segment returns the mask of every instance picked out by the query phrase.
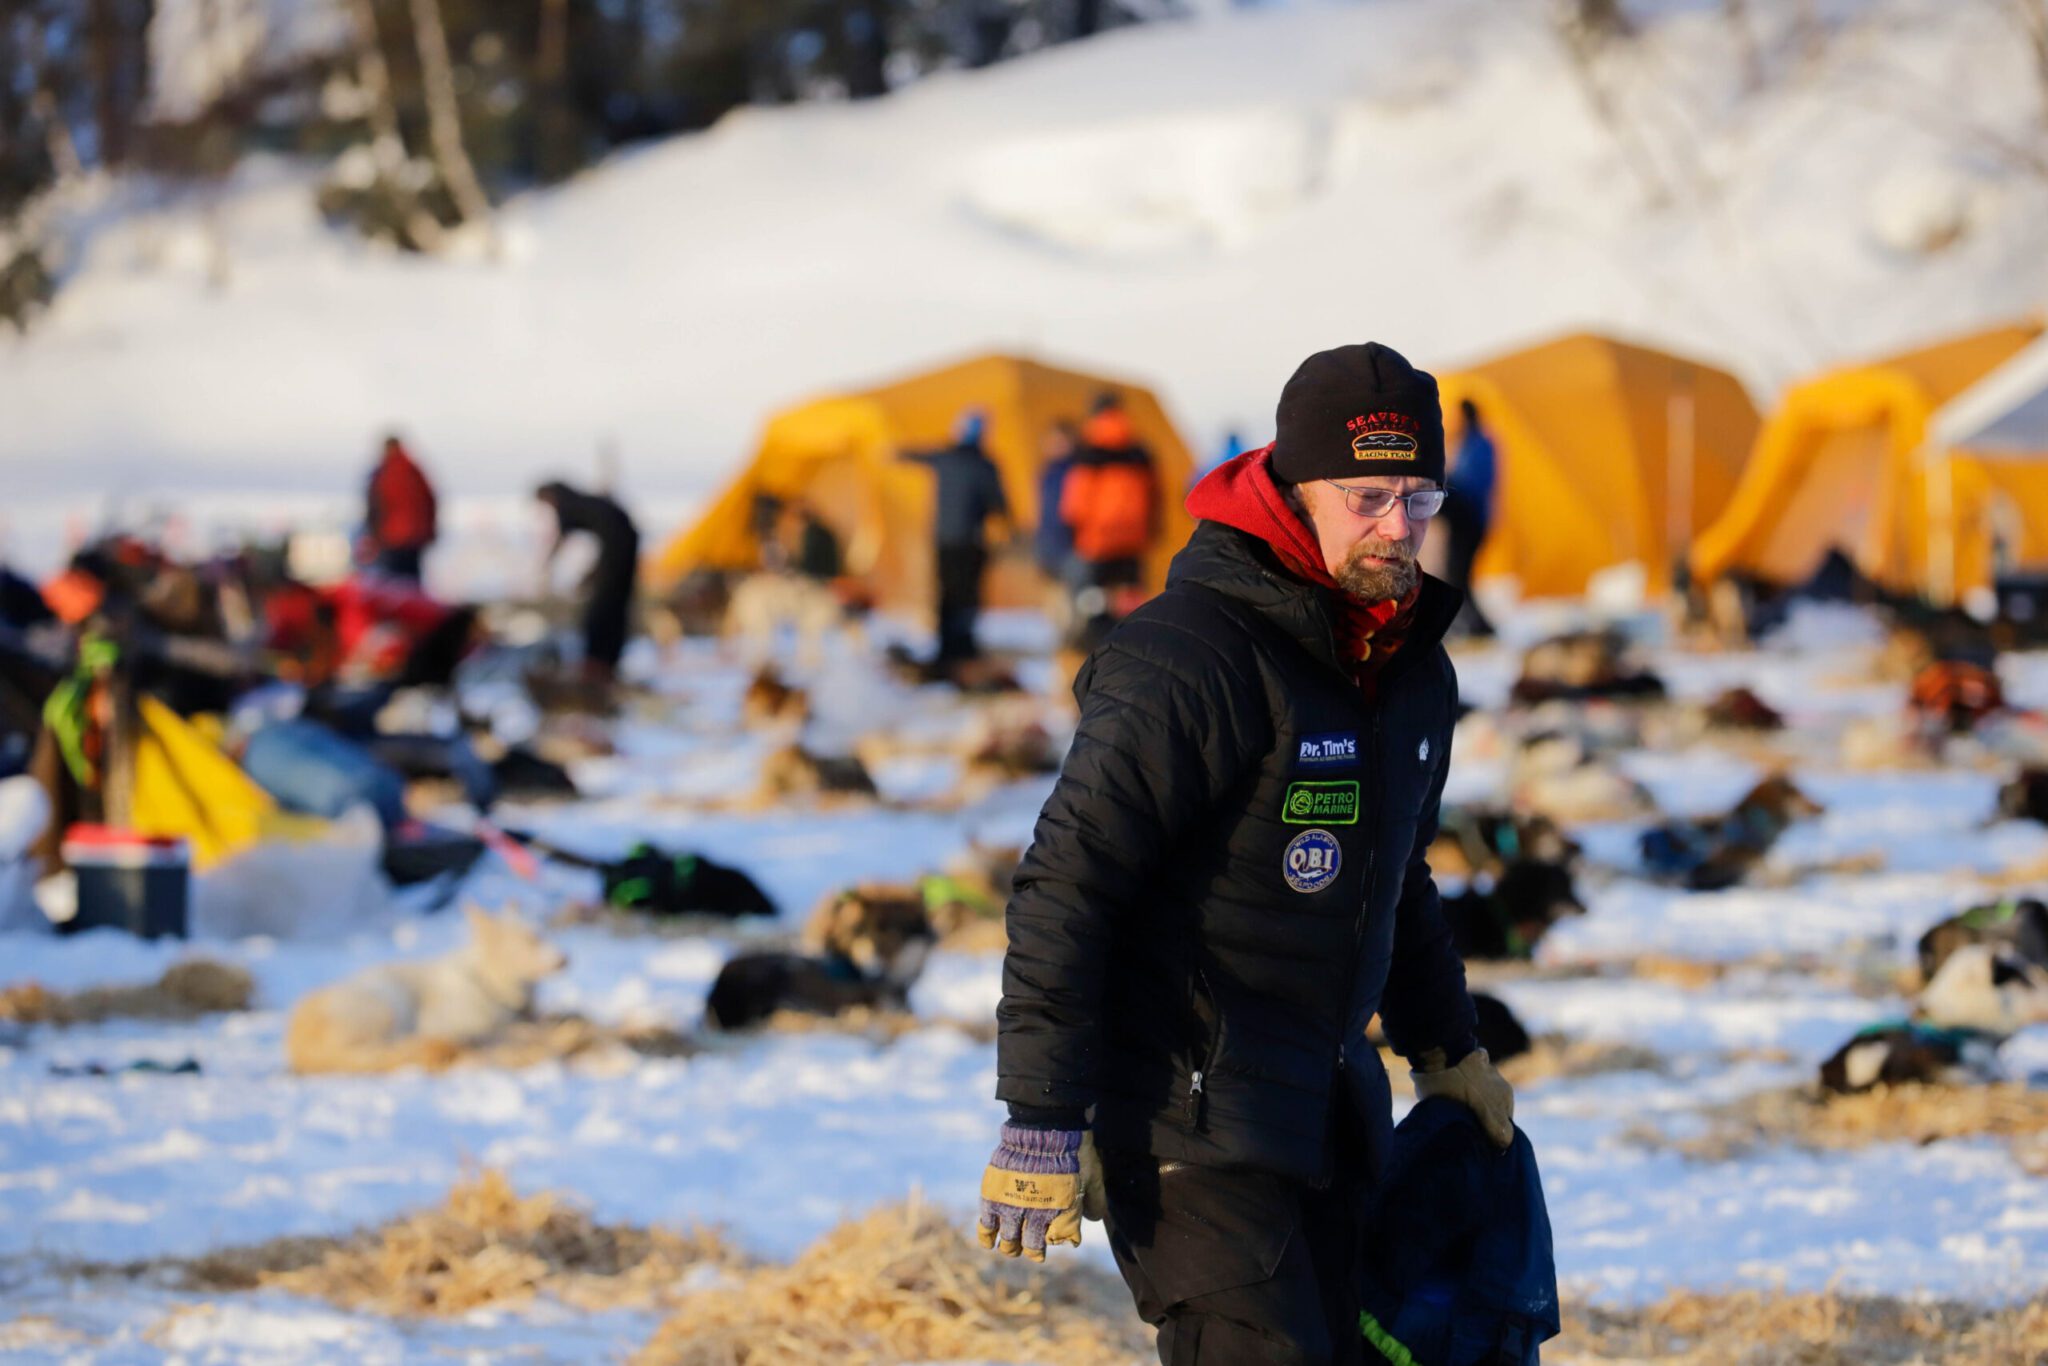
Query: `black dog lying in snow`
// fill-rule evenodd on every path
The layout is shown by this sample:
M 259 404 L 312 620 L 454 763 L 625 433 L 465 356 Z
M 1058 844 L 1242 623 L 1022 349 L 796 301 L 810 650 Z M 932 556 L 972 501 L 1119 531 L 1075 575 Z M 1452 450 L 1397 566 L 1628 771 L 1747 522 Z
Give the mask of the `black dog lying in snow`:
M 2032 898 L 2008 898 L 1998 902 L 1972 907 L 1935 925 L 1922 936 L 1916 948 L 1923 981 L 1931 982 L 1956 949 L 1969 944 L 1987 944 L 2038 966 L 2048 969 L 2048 904 Z
M 740 954 L 726 963 L 713 985 L 706 1003 L 706 1022 L 713 1027 L 729 1031 L 755 1027 L 782 1009 L 830 1017 L 852 1008 L 907 1009 L 908 982 L 865 976 L 849 959 L 836 955 L 818 957 L 780 951 Z
M 1531 1038 L 1526 1029 L 1505 1004 L 1497 998 L 1484 993 L 1474 992 L 1471 997 L 1475 1008 L 1477 1043 L 1488 1053 L 1490 1060 L 1496 1064 L 1528 1052 L 1531 1046 Z
M 1558 865 L 1572 872 L 1583 850 L 1550 817 L 1540 814 L 1516 813 L 1499 806 L 1445 806 L 1441 812 L 1439 832 L 1428 853 L 1432 867 L 1439 873 L 1490 874 L 1498 877 L 1512 862 L 1534 860 Z
M 1823 808 L 1780 774 L 1759 782 L 1724 815 L 1700 820 L 1667 822 L 1643 833 L 1640 844 L 1641 855 L 1650 873 L 1697 891 L 1719 890 L 1739 884 L 1764 858 L 1781 834 L 1796 821 L 1822 814 Z
M 1820 1077 L 1824 1090 L 1853 1093 L 1879 1084 L 1979 1082 L 1995 1076 L 1995 1054 L 2009 1036 L 2032 1025 L 2048 1022 L 2048 969 L 2025 959 L 2005 943 L 1954 943 L 1920 992 L 1912 1020 L 1883 1022 L 1860 1031 L 1822 1065 Z
M 781 1009 L 830 1017 L 854 1008 L 907 1010 L 907 992 L 918 977 L 936 937 L 921 899 L 885 887 L 861 886 L 827 895 L 814 911 L 803 933 L 804 952 L 770 951 L 744 953 L 727 962 L 712 987 L 706 1006 L 707 1023 L 731 1031 L 758 1025 Z
M 1917 1022 L 1893 1020 L 1862 1029 L 1821 1065 L 1819 1076 L 1823 1091 L 1847 1095 L 1877 1087 L 1910 1084 L 1930 1085 L 1958 1081 L 1980 1080 L 1996 1045 L 1975 1031 L 1944 1029 Z
M 1546 931 L 1561 918 L 1585 913 L 1567 867 L 1530 858 L 1511 862 L 1486 891 L 1474 886 L 1443 901 L 1443 911 L 1462 959 L 1527 959 Z

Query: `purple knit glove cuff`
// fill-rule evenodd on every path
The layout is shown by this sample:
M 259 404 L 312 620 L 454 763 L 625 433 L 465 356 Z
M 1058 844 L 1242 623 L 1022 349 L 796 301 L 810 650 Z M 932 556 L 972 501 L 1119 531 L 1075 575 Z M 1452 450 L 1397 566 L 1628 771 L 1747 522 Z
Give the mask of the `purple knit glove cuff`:
M 1000 1132 L 1000 1141 L 990 1160 L 990 1167 L 1026 1174 L 1079 1174 L 1079 1156 L 1084 1130 L 1031 1129 L 1005 1123 Z M 1022 1209 L 983 1197 L 980 1202 L 980 1225 L 985 1229 L 995 1229 L 1000 1243 L 1021 1241 L 1024 1248 L 1042 1258 L 1049 1227 L 1061 1211 Z
M 1000 1142 L 992 1162 L 1012 1155 L 1022 1158 L 1027 1166 L 1004 1160 L 1000 1164 L 1011 1170 L 1039 1173 L 1076 1172 L 1083 1131 L 1034 1128 L 1005 1123 L 1000 1130 Z M 1027 1165 L 1039 1161 L 1054 1165 Z

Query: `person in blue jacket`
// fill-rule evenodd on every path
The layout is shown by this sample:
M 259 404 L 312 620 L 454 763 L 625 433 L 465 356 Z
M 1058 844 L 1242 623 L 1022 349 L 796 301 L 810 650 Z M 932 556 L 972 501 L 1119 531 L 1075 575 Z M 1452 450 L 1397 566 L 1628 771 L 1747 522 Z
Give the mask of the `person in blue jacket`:
M 1490 528 L 1497 473 L 1497 450 L 1475 403 L 1469 397 L 1460 403 L 1464 430 L 1448 474 L 1447 487 L 1451 495 L 1441 513 L 1449 531 L 1445 580 L 1466 593 L 1461 623 L 1472 635 L 1491 636 L 1494 631 L 1471 594 L 1471 568 Z

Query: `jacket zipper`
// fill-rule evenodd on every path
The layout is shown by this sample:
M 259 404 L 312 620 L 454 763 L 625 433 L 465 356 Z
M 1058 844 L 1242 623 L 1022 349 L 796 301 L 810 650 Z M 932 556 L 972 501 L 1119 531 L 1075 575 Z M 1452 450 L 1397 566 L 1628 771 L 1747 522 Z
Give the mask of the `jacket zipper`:
M 1212 1034 L 1203 1040 L 1198 1065 L 1192 1070 L 1184 1111 L 1189 1128 L 1200 1132 L 1205 1118 L 1207 1073 L 1213 1069 L 1220 1042 L 1222 1026 L 1221 1009 L 1204 969 L 1197 967 L 1195 977 L 1201 991 L 1208 999 L 1212 1015 Z
M 1332 1105 L 1348 1104 L 1345 1094 L 1348 1032 L 1350 1024 L 1351 993 L 1355 986 L 1377 863 L 1377 838 L 1368 844 L 1365 876 L 1354 924 L 1353 942 L 1345 988 L 1344 1014 L 1334 1058 L 1335 1074 Z M 1375 765 L 1381 765 L 1381 723 L 1383 708 L 1377 697 L 1370 705 L 1371 717 L 1369 759 Z M 1334 1174 L 1334 1156 L 1327 1136 L 1329 1127 L 1326 1122 L 1319 1166 L 1318 1190 L 1327 1187 Z M 1378 781 L 1362 785 L 1372 790 L 1370 830 L 1378 828 Z

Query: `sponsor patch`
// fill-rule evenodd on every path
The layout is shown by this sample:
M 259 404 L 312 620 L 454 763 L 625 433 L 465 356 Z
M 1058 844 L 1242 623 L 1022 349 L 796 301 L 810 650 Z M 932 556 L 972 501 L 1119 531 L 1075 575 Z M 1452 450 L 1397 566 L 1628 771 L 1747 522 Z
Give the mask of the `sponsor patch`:
M 1303 831 L 1287 844 L 1283 859 L 1283 873 L 1289 886 L 1297 892 L 1312 893 L 1324 889 L 1334 881 L 1341 865 L 1341 849 L 1337 839 L 1330 831 L 1318 828 Z
M 1346 421 L 1355 460 L 1412 460 L 1417 459 L 1422 428 L 1418 419 L 1409 414 L 1392 411 L 1378 411 L 1352 417 Z
M 1359 745 L 1356 732 L 1331 732 L 1300 736 L 1295 768 L 1320 769 L 1354 767 L 1358 764 Z
M 1429 740 L 1425 737 L 1420 742 L 1418 749 L 1418 761 L 1424 764 L 1428 763 L 1431 752 Z
M 1359 819 L 1360 785 L 1357 780 L 1338 781 L 1301 781 L 1293 783 L 1287 789 L 1283 809 L 1283 822 L 1296 825 L 1356 825 Z
M 1419 447 L 1415 438 L 1405 433 L 1386 431 L 1368 431 L 1354 436 L 1351 443 L 1356 460 L 1413 460 L 1417 458 Z

